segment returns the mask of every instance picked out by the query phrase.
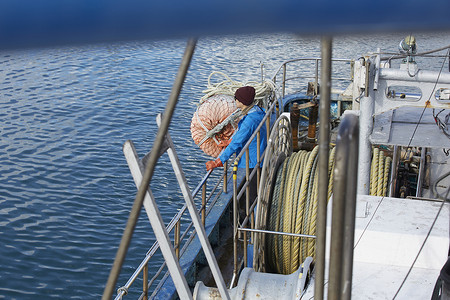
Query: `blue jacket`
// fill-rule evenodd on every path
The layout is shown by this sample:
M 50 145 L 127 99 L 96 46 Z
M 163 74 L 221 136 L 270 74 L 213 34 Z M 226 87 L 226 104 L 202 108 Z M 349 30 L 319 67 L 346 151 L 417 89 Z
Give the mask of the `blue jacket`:
M 239 154 L 262 120 L 265 115 L 264 111 L 258 106 L 254 106 L 239 122 L 237 132 L 233 135 L 232 140 L 219 157 L 222 162 L 223 163 L 231 157 L 233 153 Z M 249 147 L 249 167 L 254 168 L 257 163 L 257 138 L 255 137 L 252 141 Z M 260 130 L 260 149 L 261 155 L 267 146 L 266 129 L 266 125 L 264 124 Z M 238 163 L 238 168 L 245 168 L 246 166 L 245 153 Z

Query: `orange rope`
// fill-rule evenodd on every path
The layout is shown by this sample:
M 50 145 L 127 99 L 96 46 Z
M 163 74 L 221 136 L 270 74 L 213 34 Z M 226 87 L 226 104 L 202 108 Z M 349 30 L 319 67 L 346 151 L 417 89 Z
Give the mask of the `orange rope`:
M 208 155 L 216 158 L 220 153 L 223 147 L 217 146 L 219 142 L 230 139 L 237 127 L 237 119 L 233 125 L 233 123 L 226 125 L 221 131 L 211 138 L 205 139 L 207 132 L 211 130 L 221 123 L 237 109 L 234 101 L 234 97 L 229 95 L 214 95 L 205 100 L 198 108 L 193 117 L 191 123 L 191 135 L 195 143 Z

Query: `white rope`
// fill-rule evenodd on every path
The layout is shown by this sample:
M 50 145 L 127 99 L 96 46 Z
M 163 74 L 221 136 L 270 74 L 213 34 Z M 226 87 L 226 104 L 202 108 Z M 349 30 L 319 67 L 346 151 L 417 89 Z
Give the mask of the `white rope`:
M 217 94 L 221 94 L 234 96 L 235 91 L 239 88 L 245 86 L 251 86 L 255 88 L 255 99 L 254 103 L 266 109 L 267 109 L 267 104 L 270 97 L 275 98 L 275 92 L 276 88 L 274 83 L 269 80 L 265 80 L 261 82 L 252 81 L 242 82 L 232 80 L 231 78 L 222 72 L 214 71 L 209 75 L 208 80 L 208 84 L 207 89 L 202 92 L 206 94 L 200 99 L 199 106 L 210 97 Z M 215 84 L 211 83 L 211 78 L 215 75 L 220 75 L 226 78 L 225 79 Z

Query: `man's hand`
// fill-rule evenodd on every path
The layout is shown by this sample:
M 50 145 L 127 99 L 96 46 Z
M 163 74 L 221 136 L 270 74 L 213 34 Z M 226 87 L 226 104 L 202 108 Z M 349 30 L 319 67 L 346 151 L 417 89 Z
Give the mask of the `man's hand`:
M 214 161 L 210 161 L 206 162 L 206 167 L 207 171 L 209 171 L 217 167 L 222 167 L 223 165 L 223 164 L 219 158 L 218 158 Z

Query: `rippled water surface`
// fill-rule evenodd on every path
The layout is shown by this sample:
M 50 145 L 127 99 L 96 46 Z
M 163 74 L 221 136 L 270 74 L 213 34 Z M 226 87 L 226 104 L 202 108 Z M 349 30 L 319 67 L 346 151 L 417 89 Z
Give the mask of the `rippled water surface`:
M 0 54 L 0 245 L 0 299 L 60 299 L 64 298 L 97 299 L 101 296 L 121 238 L 136 191 L 133 181 L 122 153 L 122 144 L 129 139 L 133 140 L 140 154 L 146 153 L 150 148 L 156 133 L 155 115 L 164 109 L 185 45 L 185 41 L 171 40 L 49 49 L 25 50 Z M 301 38 L 291 35 L 264 35 L 200 39 L 180 99 L 170 130 L 192 189 L 204 174 L 204 162 L 209 159 L 192 142 L 189 129 L 190 121 L 207 82 L 208 75 L 213 71 L 221 71 L 240 81 L 260 79 L 260 62 L 264 63 L 269 77 L 282 61 L 302 56 L 320 56 L 320 39 Z M 397 51 L 397 46 L 404 34 L 377 36 L 358 36 L 335 38 L 333 55 L 342 58 L 357 58 L 362 54 L 380 47 L 383 51 Z M 169 220 L 182 201 L 180 193 L 174 190 L 175 179 L 163 158 L 156 171 L 159 180 L 151 183 L 165 220 Z M 142 213 L 118 284 L 123 285 L 154 240 L 146 216 Z M 419 52 L 448 45 L 450 35 L 439 33 L 417 34 Z

